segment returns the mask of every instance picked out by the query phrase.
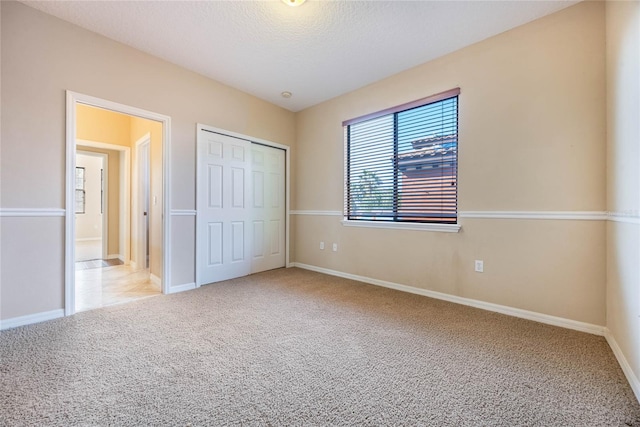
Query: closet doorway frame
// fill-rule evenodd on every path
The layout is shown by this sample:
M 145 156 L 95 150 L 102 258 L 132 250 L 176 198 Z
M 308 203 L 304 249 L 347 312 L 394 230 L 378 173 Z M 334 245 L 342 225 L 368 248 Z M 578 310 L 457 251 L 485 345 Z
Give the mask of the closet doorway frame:
M 285 151 L 285 268 L 292 267 L 290 260 L 290 178 L 290 147 L 286 145 L 263 139 L 254 137 L 207 125 L 201 123 L 197 123 L 196 130 L 196 210 L 196 220 L 195 229 L 198 230 L 199 221 L 201 208 L 198 201 L 198 193 L 200 170 L 198 154 L 201 143 L 200 131 L 203 130 L 231 137 L 240 139 Z M 203 286 L 200 282 L 200 263 L 198 253 L 198 236 L 196 231 L 194 260 L 195 266 L 195 288 Z

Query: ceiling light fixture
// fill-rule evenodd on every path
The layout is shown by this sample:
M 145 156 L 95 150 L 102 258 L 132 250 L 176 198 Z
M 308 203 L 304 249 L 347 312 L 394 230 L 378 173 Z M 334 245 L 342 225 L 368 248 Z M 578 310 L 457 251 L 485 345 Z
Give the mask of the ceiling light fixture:
M 292 97 L 292 93 L 288 91 L 285 91 L 281 93 L 281 95 L 283 98 L 287 98 L 287 99 Z
M 302 5 L 306 0 L 282 0 L 284 3 L 288 5 L 293 7 Z

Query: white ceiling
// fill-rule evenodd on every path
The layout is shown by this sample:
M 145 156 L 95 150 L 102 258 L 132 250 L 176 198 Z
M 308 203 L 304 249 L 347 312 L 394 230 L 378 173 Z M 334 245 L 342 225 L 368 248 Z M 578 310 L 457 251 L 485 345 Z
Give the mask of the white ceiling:
M 290 7 L 278 0 L 255 1 L 22 1 L 27 5 L 211 78 L 293 111 L 297 111 L 353 90 L 577 3 L 573 1 L 335 1 L 308 0 L 301 7 Z M 284 90 L 294 94 L 288 100 L 280 96 Z

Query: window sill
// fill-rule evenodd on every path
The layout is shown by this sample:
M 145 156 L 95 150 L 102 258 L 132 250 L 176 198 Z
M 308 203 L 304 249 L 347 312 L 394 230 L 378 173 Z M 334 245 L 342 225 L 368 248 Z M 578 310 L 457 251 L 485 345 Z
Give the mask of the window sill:
M 362 221 L 346 220 L 347 219 L 341 221 L 343 226 L 354 227 L 375 228 L 392 229 L 441 232 L 458 233 L 461 228 L 461 224 L 444 224 L 422 223 L 403 223 L 393 222 L 371 221 Z

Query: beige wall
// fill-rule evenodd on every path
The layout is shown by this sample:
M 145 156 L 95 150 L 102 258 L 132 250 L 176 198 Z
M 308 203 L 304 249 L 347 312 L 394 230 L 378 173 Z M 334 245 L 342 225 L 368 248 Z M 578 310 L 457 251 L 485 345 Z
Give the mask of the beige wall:
M 0 150 L 0 207 L 62 209 L 65 205 L 65 90 L 70 90 L 171 116 L 171 209 L 195 209 L 195 156 L 196 126 L 198 122 L 288 145 L 294 142 L 294 114 L 227 86 L 37 11 L 17 2 L 2 2 L 1 15 L 1 98 L 2 120 Z M 4 319 L 64 308 L 64 218 L 17 218 L 1 217 L 2 245 L 0 304 L 0 318 Z M 170 285 L 194 283 L 195 217 L 176 217 L 169 219 L 181 232 L 172 234 L 172 255 Z M 15 259 L 33 257 L 31 246 L 23 246 L 22 241 L 40 245 L 39 269 L 23 268 Z M 13 251 L 6 256 L 8 247 Z
M 606 13 L 607 47 L 607 209 L 630 222 L 609 222 L 607 237 L 607 292 L 606 296 L 607 326 L 635 375 L 637 387 L 640 376 L 640 180 L 640 2 L 607 2 Z M 640 389 L 636 389 L 636 394 L 640 397 Z
M 460 86 L 459 111 L 459 211 L 605 211 L 605 26 L 604 3 L 585 2 L 296 114 L 296 148 L 293 161 L 295 187 L 294 206 L 296 210 L 342 210 L 344 153 L 342 121 Z M 600 221 L 460 219 L 462 230 L 456 234 L 421 231 L 406 231 L 343 227 L 339 217 L 298 215 L 295 220 L 295 261 L 326 268 L 599 325 L 605 324 L 605 223 Z M 320 241 L 339 243 L 339 252 L 318 249 Z M 486 262 L 483 275 L 473 271 L 475 258 Z
M 47 312 L 57 308 L 52 303 L 56 304 L 61 298 L 59 286 L 45 286 L 46 282 L 57 284 L 54 280 L 59 275 L 64 273 L 64 252 L 61 247 L 61 242 L 64 238 L 63 218 L 53 217 L 34 218 L 12 217 L 0 217 L 1 234 L 0 247 L 2 265 L 0 269 L 0 299 L 2 320 L 27 314 Z M 29 280 L 16 280 L 17 271 Z M 38 260 L 36 267 L 33 260 Z

